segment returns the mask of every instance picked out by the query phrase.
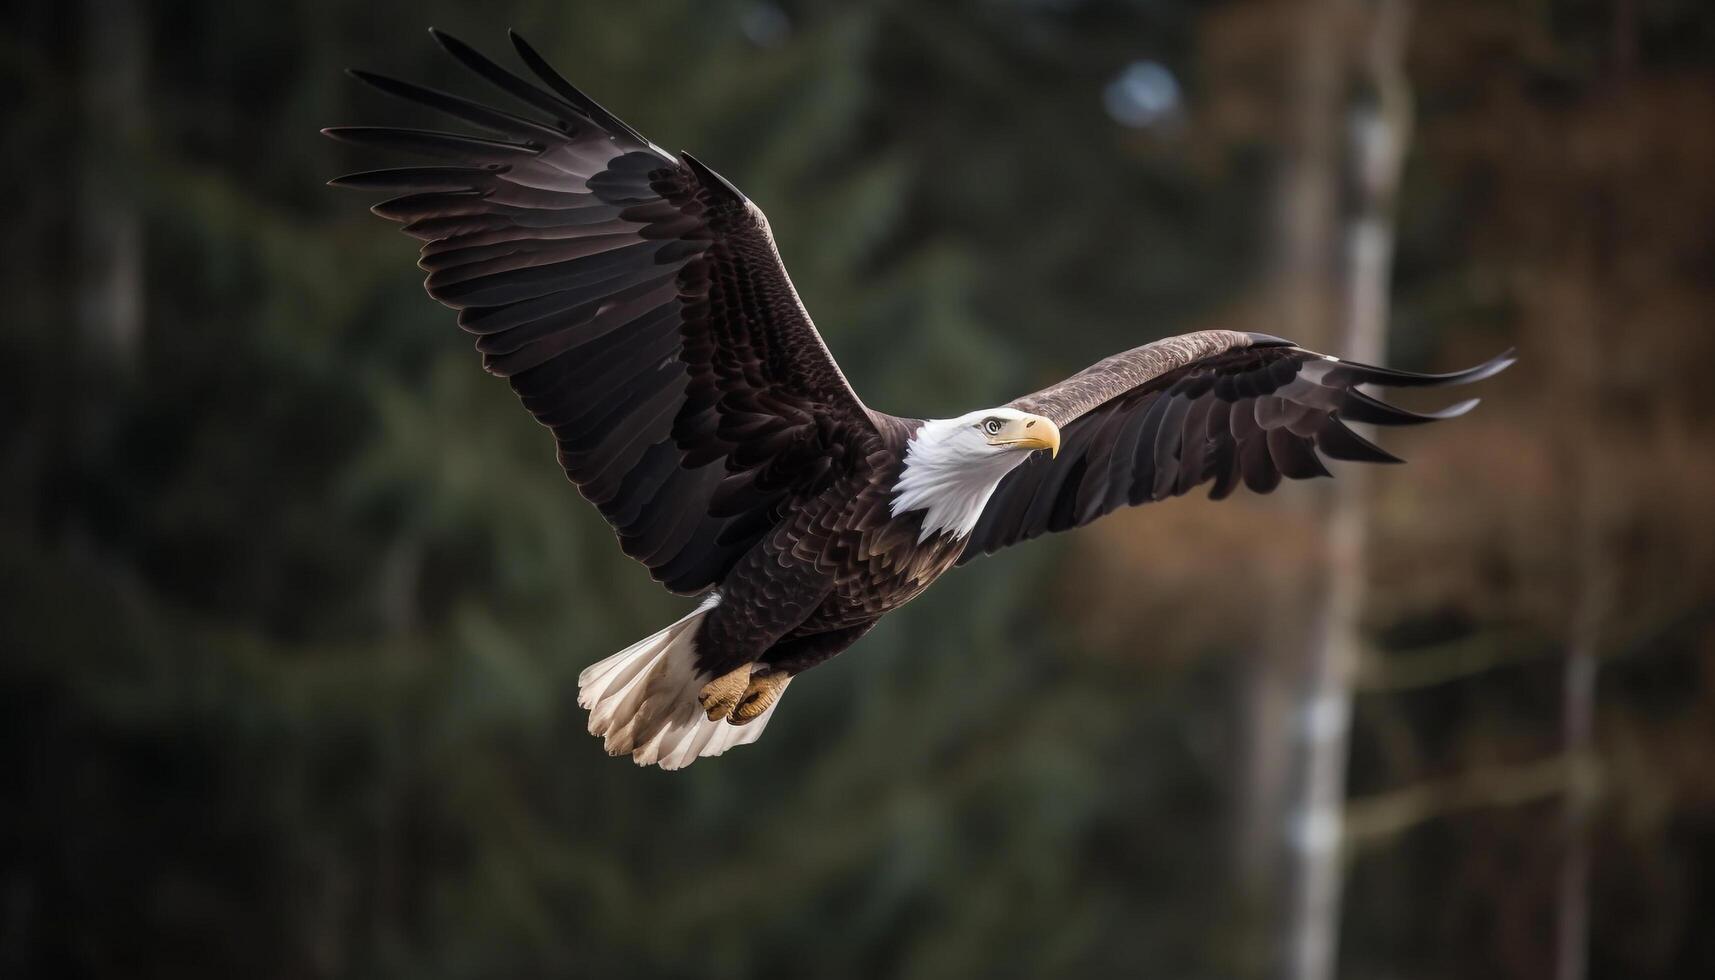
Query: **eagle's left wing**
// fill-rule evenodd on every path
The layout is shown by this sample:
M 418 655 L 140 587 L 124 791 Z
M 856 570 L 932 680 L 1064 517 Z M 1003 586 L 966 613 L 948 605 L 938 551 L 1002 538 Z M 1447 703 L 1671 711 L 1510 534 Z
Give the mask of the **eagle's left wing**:
M 1330 476 L 1320 457 L 1367 462 L 1400 461 L 1346 427 L 1347 422 L 1402 426 L 1455 417 L 1475 406 L 1476 398 L 1425 415 L 1390 405 L 1364 393 L 1358 386 L 1435 386 L 1461 384 L 1487 378 L 1514 363 L 1511 351 L 1466 371 L 1440 375 L 1416 374 L 1338 360 L 1265 335 L 1214 330 L 1168 338 L 1108 358 L 1055 385 L 1012 401 L 1011 407 L 1047 417 L 1061 428 L 1061 449 L 1055 458 L 1039 452 L 1001 481 L 971 535 L 960 562 L 1042 534 L 1081 526 L 1115 509 L 1184 494 L 1210 480 L 1213 500 L 1227 496 L 1240 482 L 1259 494 L 1271 492 L 1283 478 Z

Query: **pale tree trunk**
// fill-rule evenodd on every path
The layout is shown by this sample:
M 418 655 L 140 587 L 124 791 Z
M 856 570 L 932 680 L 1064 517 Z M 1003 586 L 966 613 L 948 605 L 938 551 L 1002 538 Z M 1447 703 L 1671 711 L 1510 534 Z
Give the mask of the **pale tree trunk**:
M 144 47 L 141 14 L 132 0 L 85 0 L 81 75 L 83 117 L 75 258 L 77 291 L 74 301 L 78 332 L 89 366 L 97 371 L 126 374 L 135 369 L 143 332 L 143 248 L 141 218 L 130 180 L 134 166 L 130 163 L 143 120 Z
M 1302 336 L 1353 359 L 1374 363 L 1384 361 L 1394 238 L 1394 205 L 1411 129 L 1411 97 L 1403 66 L 1410 8 L 1407 0 L 1329 0 L 1315 3 L 1316 15 L 1306 17 L 1306 31 L 1330 33 L 1328 40 L 1305 37 L 1304 57 L 1329 63 L 1306 66 L 1306 133 L 1313 144 L 1331 143 L 1326 177 L 1316 182 L 1313 193 L 1330 195 L 1316 206 L 1327 218 L 1320 242 L 1308 235 L 1299 245 L 1329 256 L 1327 303 L 1306 303 L 1326 316 L 1322 329 L 1306 329 Z M 1362 646 L 1361 625 L 1367 578 L 1365 558 L 1368 497 L 1366 474 L 1358 467 L 1345 467 L 1334 482 L 1318 487 L 1312 507 L 1324 559 L 1312 596 L 1315 605 L 1304 638 L 1291 730 L 1296 757 L 1289 770 L 1283 938 L 1284 974 L 1296 980 L 1325 980 L 1335 975 L 1339 934 L 1346 771 L 1355 677 Z M 1349 211 L 1339 216 L 1332 199 L 1344 181 Z
M 1571 624 L 1563 682 L 1562 707 L 1562 749 L 1575 776 L 1565 789 L 1562 817 L 1564 852 L 1557 884 L 1555 970 L 1556 980 L 1584 980 L 1587 968 L 1589 846 L 1588 833 L 1592 794 L 1586 778 L 1576 778 L 1588 770 L 1593 746 L 1598 644 L 1611 590 L 1603 552 L 1603 530 L 1595 515 L 1600 506 L 1592 481 L 1580 496 L 1576 552 L 1576 613 Z M 1577 467 L 1589 479 L 1589 466 L 1582 460 Z
M 1329 326 L 1337 289 L 1335 250 L 1332 246 L 1339 173 L 1338 121 L 1344 74 L 1340 24 L 1344 0 L 1291 0 L 1291 16 L 1298 26 L 1290 68 L 1290 117 L 1278 189 L 1271 305 L 1280 315 L 1264 329 L 1316 349 L 1329 349 L 1336 339 Z M 1274 626 L 1243 674 L 1244 767 L 1238 811 L 1238 859 L 1245 880 L 1269 917 L 1276 918 L 1282 898 L 1281 879 L 1292 871 L 1284 862 L 1281 832 L 1289 814 L 1302 746 L 1292 736 L 1305 660 L 1301 613 L 1307 595 L 1300 583 L 1285 583 L 1263 599 L 1267 621 Z
M 1610 529 L 1607 469 L 1589 447 L 1601 443 L 1569 434 L 1568 465 L 1578 492 L 1573 518 L 1575 549 L 1574 615 L 1569 628 L 1562 697 L 1562 749 L 1574 773 L 1564 797 L 1562 820 L 1564 851 L 1556 895 L 1555 980 L 1584 980 L 1588 971 L 1590 821 L 1593 802 L 1592 778 L 1599 647 L 1614 589 L 1606 539 Z M 1616 284 L 1605 281 L 1614 262 L 1618 236 L 1615 227 L 1618 176 L 1602 174 L 1597 188 L 1586 280 L 1592 292 L 1581 343 L 1571 345 L 1578 355 L 1564 376 L 1569 390 L 1562 404 L 1601 405 L 1602 374 L 1598 356 L 1610 296 Z M 1635 63 L 1637 40 L 1637 0 L 1616 0 L 1612 7 L 1610 96 L 1618 98 L 1627 85 Z M 1599 413 L 1590 413 L 1575 430 L 1582 435 L 1604 424 Z
M 58 384 L 70 383 L 77 392 L 63 421 L 65 445 L 78 468 L 98 472 L 114 441 L 124 401 L 138 371 L 144 328 L 144 252 L 141 211 L 133 182 L 144 114 L 145 46 L 142 13 L 132 0 L 83 0 L 79 55 L 80 104 L 72 227 L 69 311 L 73 324 L 69 378 L 55 379 Z M 108 564 L 110 572 L 123 573 L 123 567 L 98 551 L 82 522 L 74 518 L 62 530 L 73 553 Z

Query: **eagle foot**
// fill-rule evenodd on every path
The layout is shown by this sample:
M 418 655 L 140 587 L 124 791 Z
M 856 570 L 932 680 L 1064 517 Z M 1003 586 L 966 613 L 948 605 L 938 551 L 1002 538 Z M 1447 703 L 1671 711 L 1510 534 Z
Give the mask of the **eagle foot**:
M 749 685 L 752 671 L 758 665 L 752 661 L 713 679 L 701 688 L 698 698 L 699 703 L 705 711 L 708 719 L 712 721 L 729 718 L 738 706 Z
M 763 668 L 752 673 L 747 687 L 728 720 L 732 725 L 743 725 L 759 717 L 777 701 L 793 676 L 785 671 Z

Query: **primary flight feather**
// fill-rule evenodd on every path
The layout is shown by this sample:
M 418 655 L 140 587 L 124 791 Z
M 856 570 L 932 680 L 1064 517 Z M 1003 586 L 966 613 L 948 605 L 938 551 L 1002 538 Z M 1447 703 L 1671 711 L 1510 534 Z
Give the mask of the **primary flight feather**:
M 1430 415 L 1408 412 L 1363 393 L 1358 386 L 1454 385 L 1485 378 L 1511 364 L 1510 353 L 1456 375 L 1420 375 L 1340 361 L 1265 335 L 1213 330 L 1164 339 L 1108 358 L 1055 385 L 1005 404 L 950 419 L 905 419 L 868 409 L 842 374 L 791 284 L 761 210 L 694 156 L 665 152 L 573 87 L 517 35 L 512 41 L 533 82 L 440 31 L 430 32 L 449 54 L 518 103 L 512 112 L 362 71 L 352 75 L 387 93 L 449 114 L 487 136 L 365 126 L 325 129 L 334 139 L 442 162 L 347 175 L 332 184 L 394 195 L 372 209 L 420 241 L 428 294 L 457 311 L 489 371 L 508 380 L 526 408 L 555 435 L 564 472 L 613 527 L 622 549 L 672 592 L 703 597 L 692 614 L 582 672 L 579 700 L 609 752 L 672 770 L 758 738 L 794 676 L 839 653 L 954 565 L 1043 533 L 1081 526 L 1118 507 L 1176 496 L 1209 482 L 1217 499 L 1241 484 L 1266 494 L 1284 478 L 1328 476 L 1321 459 L 1397 462 L 1344 423 L 1411 424 L 1462 414 L 1475 400 Z

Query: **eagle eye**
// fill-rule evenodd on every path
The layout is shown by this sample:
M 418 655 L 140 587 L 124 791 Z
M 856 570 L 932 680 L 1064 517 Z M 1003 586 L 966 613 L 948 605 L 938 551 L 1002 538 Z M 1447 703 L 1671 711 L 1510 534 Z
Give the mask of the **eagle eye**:
M 990 436 L 1000 433 L 1003 424 L 999 418 L 989 418 L 984 421 L 982 425 L 983 430 Z

